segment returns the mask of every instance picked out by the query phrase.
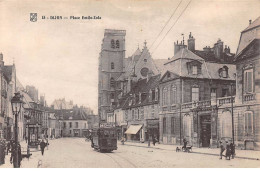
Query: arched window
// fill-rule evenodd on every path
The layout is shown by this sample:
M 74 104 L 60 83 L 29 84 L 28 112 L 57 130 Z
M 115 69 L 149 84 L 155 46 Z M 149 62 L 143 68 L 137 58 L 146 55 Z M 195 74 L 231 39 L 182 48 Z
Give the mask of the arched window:
M 172 85 L 171 90 L 171 104 L 176 104 L 176 102 L 177 96 L 176 98 L 177 94 L 177 89 L 175 85 Z
M 111 48 L 113 48 L 114 50 L 115 46 L 115 42 L 112 38 L 111 43 Z
M 224 138 L 231 138 L 232 136 L 232 121 L 231 112 L 227 110 L 223 112 L 220 117 L 220 121 L 221 137 Z
M 113 77 L 110 79 L 110 87 L 114 87 L 115 85 L 115 81 Z
M 116 48 L 120 48 L 120 45 L 119 40 L 116 40 Z
M 111 69 L 114 69 L 114 62 L 111 62 Z

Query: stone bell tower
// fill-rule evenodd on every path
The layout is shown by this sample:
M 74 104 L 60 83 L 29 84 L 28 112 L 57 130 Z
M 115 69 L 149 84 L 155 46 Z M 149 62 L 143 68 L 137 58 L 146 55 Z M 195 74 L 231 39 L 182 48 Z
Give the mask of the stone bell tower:
M 125 47 L 125 40 L 126 30 L 117 30 L 105 29 L 103 41 L 101 47 L 101 51 L 99 57 L 99 66 L 98 70 L 99 74 L 98 91 L 98 113 L 102 123 L 107 121 L 107 113 L 111 110 L 111 106 L 115 105 L 115 100 L 117 95 L 116 92 L 116 79 L 122 74 L 124 69 Z

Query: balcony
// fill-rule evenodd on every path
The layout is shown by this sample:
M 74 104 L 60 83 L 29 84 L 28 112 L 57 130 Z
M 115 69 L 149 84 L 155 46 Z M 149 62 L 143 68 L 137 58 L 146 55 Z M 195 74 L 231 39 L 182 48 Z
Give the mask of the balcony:
M 244 102 L 247 102 L 256 100 L 256 94 L 244 94 L 243 97 Z
M 188 102 L 190 103 L 184 103 L 181 105 L 182 109 L 191 109 L 193 105 L 193 102 Z
M 217 104 L 220 106 L 226 104 L 231 104 L 232 100 L 230 99 L 232 99 L 230 95 L 229 97 L 225 97 L 219 98 L 217 100 Z M 235 103 L 235 98 L 233 95 L 233 103 Z

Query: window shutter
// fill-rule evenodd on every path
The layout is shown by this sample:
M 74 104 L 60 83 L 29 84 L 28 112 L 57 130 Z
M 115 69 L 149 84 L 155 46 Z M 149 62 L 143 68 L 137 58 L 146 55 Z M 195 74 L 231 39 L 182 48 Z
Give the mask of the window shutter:
M 248 76 L 247 74 L 248 84 L 248 92 L 253 92 L 252 89 L 252 72 L 247 72 Z

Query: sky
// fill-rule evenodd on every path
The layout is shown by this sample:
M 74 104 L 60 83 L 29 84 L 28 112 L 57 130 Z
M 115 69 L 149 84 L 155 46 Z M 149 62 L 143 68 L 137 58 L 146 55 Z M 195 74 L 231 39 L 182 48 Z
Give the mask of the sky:
M 17 77 L 24 86 L 29 85 L 34 85 L 39 91 L 39 95 L 45 95 L 48 105 L 51 105 L 54 99 L 63 98 L 67 100 L 73 100 L 74 104 L 83 105 L 92 108 L 97 114 L 98 98 L 98 59 L 104 34 L 104 29 L 119 29 L 126 30 L 126 57 L 131 56 L 139 45 L 141 49 L 145 40 L 147 41 L 147 45 L 154 59 L 166 59 L 173 56 L 173 48 L 174 42 L 183 40 L 181 34 L 184 34 L 185 43 L 190 32 L 191 32 L 195 39 L 196 49 L 200 50 L 206 46 L 213 46 L 216 41 L 220 38 L 224 43 L 230 47 L 232 53 L 236 53 L 241 31 L 247 27 L 250 19 L 253 21 L 260 15 L 260 0 L 193 0 L 182 14 L 181 14 L 189 2 L 189 0 L 114 0 L 47 0 L 43 1 L 37 0 L 0 0 L 0 50 L 3 54 L 6 65 L 12 65 L 14 60 L 17 71 Z M 72 20 L 63 18 L 71 16 L 100 16 L 102 19 L 90 20 Z M 49 17 L 52 16 L 63 16 L 62 20 L 41 19 L 41 16 Z M 30 22 L 30 13 L 37 13 L 38 18 L 37 22 Z M 178 5 L 180 4 L 173 16 L 158 38 L 158 35 Z

